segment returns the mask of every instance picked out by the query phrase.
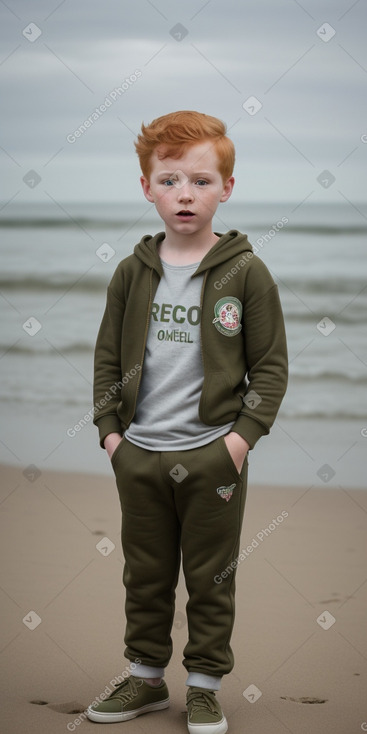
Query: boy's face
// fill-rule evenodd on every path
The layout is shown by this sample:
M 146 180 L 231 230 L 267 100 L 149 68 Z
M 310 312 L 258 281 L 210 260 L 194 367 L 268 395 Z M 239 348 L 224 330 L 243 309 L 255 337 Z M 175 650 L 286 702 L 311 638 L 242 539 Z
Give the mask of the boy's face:
M 206 141 L 189 147 L 180 158 L 165 158 L 160 161 L 155 150 L 152 155 L 150 180 L 142 176 L 140 180 L 146 199 L 155 204 L 158 213 L 165 223 L 167 228 L 171 233 L 192 235 L 198 232 L 211 230 L 212 219 L 220 202 L 224 202 L 230 197 L 234 183 L 233 176 L 224 183 L 218 169 L 217 158 L 212 141 Z

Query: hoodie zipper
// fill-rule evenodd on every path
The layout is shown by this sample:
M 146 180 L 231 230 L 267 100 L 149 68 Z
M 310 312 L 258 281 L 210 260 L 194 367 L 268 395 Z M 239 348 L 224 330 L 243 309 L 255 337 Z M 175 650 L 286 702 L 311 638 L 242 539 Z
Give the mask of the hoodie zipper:
M 204 293 L 209 270 L 205 270 L 201 291 L 200 302 L 200 309 L 201 317 L 199 335 L 200 333 L 200 348 L 202 360 L 204 380 L 205 380 L 205 373 L 204 354 L 202 338 L 202 325 L 203 309 Z M 202 395 L 202 391 L 201 393 L 198 410 L 199 416 L 200 418 L 200 406 Z
M 150 271 L 149 286 L 149 300 L 147 312 L 147 318 L 145 328 L 144 336 L 143 345 L 140 363 L 141 367 L 139 374 L 136 388 L 135 397 L 131 418 L 129 418 L 128 425 L 129 426 L 134 417 L 136 408 L 138 395 L 142 376 L 143 368 L 144 357 L 149 327 L 151 310 L 152 304 L 152 282 L 153 270 L 151 267 Z

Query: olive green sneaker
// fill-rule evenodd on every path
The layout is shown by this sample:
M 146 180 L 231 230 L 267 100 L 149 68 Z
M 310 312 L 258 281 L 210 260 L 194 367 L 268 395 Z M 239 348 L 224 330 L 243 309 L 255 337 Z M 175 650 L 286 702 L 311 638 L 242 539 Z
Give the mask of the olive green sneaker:
M 87 717 L 94 722 L 103 723 L 109 723 L 120 722 L 135 718 L 140 715 L 154 711 L 165 709 L 169 706 L 169 696 L 167 687 L 164 681 L 161 681 L 160 685 L 155 687 L 148 684 L 143 680 L 134 676 L 130 676 L 117 686 L 107 699 L 95 705 L 90 705 L 87 710 Z
M 227 721 L 223 714 L 220 704 L 216 699 L 214 691 L 199 687 L 188 687 L 187 698 L 188 720 L 188 729 L 190 734 L 225 734 L 228 729 Z

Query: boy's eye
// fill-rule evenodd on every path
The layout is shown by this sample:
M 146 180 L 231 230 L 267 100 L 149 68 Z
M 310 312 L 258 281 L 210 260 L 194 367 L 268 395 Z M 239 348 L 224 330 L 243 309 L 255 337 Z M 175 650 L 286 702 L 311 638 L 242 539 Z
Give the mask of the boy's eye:
M 178 179 L 166 179 L 161 182 L 165 186 L 173 186 L 178 183 Z M 200 186 L 204 186 L 208 184 L 207 180 L 201 179 L 197 179 L 195 183 Z

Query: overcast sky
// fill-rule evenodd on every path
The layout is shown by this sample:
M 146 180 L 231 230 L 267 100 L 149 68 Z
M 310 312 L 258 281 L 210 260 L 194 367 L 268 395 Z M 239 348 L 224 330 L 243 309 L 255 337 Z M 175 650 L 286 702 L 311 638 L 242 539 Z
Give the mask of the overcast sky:
M 50 195 L 58 202 L 99 201 L 133 201 L 141 197 L 138 160 L 132 143 L 142 123 L 174 110 L 195 109 L 224 119 L 237 150 L 234 201 L 301 201 L 309 195 L 311 201 L 366 201 L 367 182 L 367 55 L 366 32 L 367 9 L 365 0 L 260 0 L 251 3 L 232 0 L 186 0 L 184 4 L 171 0 L 103 0 L 0 0 L 1 55 L 0 78 L 3 116 L 0 154 L 3 171 L 1 199 L 5 201 L 50 201 Z M 110 103 L 78 138 L 74 133 L 107 98 Z

